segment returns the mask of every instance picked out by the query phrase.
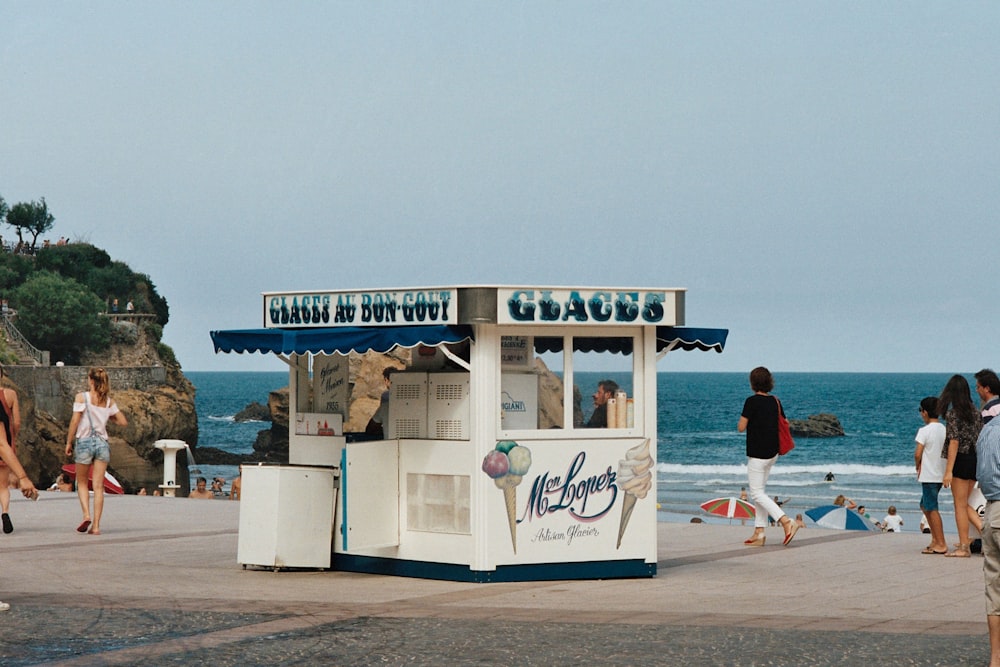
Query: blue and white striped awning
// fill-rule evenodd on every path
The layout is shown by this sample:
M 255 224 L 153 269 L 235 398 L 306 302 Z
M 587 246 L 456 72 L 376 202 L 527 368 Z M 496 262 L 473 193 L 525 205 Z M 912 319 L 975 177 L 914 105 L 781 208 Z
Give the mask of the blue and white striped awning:
M 661 352 L 665 350 L 682 349 L 688 351 L 696 350 L 707 351 L 713 350 L 720 354 L 723 350 L 728 336 L 728 329 L 697 328 L 683 327 L 661 326 L 656 328 L 657 352 Z
M 474 339 L 472 327 L 467 325 L 429 325 L 423 326 L 367 327 L 337 327 L 313 329 L 251 329 L 214 331 L 210 333 L 216 352 L 254 352 L 286 354 L 347 354 L 353 351 L 360 353 L 371 351 L 385 353 L 397 346 L 411 348 L 420 345 L 435 346 L 447 343 L 452 344 Z M 715 329 L 664 326 L 656 328 L 657 353 L 678 349 L 722 352 L 728 335 L 728 329 Z M 574 347 L 579 351 L 613 352 L 631 354 L 632 338 L 608 337 L 573 337 Z M 537 337 L 534 342 L 538 352 L 554 352 L 562 349 L 562 337 Z
M 424 326 L 366 327 L 337 327 L 313 329 L 254 329 L 214 331 L 210 333 L 216 352 L 255 352 L 284 354 L 347 354 L 351 352 L 363 353 L 370 351 L 385 353 L 396 347 L 411 348 L 420 345 L 435 346 L 445 343 L 456 343 L 473 339 L 472 327 L 465 325 L 430 325 Z

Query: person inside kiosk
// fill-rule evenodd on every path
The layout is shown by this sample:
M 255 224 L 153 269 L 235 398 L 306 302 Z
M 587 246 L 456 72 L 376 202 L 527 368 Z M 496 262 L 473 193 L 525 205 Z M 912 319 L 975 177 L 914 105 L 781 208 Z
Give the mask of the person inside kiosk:
M 383 439 L 385 436 L 385 426 L 387 423 L 392 381 L 391 376 L 399 370 L 393 366 L 387 366 L 382 373 L 383 377 L 384 389 L 381 395 L 379 406 L 367 424 L 365 433 L 376 439 Z
M 596 392 L 592 395 L 595 408 L 593 413 L 586 426 L 588 428 L 607 428 L 608 424 L 607 411 L 609 399 L 613 398 L 619 390 L 619 385 L 612 380 L 603 380 L 598 383 Z

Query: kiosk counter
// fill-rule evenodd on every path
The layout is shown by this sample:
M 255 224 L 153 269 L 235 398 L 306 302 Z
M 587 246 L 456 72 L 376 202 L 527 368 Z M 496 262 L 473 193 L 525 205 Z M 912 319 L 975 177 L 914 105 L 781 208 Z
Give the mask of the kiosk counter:
M 210 333 L 217 352 L 273 352 L 290 366 L 289 464 L 281 468 L 286 477 L 299 465 L 316 479 L 316 467 L 331 469 L 332 492 L 319 494 L 323 512 L 302 501 L 302 490 L 290 483 L 254 489 L 253 481 L 269 475 L 244 476 L 240 526 L 241 551 L 280 531 L 274 547 L 294 553 L 300 539 L 326 555 L 325 535 L 333 534 L 328 559 L 305 558 L 303 566 L 476 582 L 654 576 L 657 562 L 656 497 L 656 361 L 672 349 L 723 351 L 727 330 L 684 328 L 684 289 L 467 286 L 402 289 L 264 293 L 264 328 Z M 349 354 L 409 348 L 410 363 L 386 379 L 387 389 L 374 416 L 353 414 Z M 280 553 L 237 557 L 244 564 L 297 567 Z M 345 433 L 344 424 L 368 421 L 376 426 L 366 434 Z M 255 493 L 270 500 L 252 503 Z

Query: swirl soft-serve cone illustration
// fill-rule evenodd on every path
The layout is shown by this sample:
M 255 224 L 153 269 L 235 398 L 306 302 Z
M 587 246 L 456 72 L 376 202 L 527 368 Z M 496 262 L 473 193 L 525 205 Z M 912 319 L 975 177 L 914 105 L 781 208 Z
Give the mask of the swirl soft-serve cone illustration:
M 482 462 L 482 469 L 488 476 L 494 480 L 495 485 L 503 491 L 509 528 L 515 555 L 517 551 L 516 528 L 516 487 L 521 483 L 523 475 L 527 474 L 531 464 L 531 454 L 529 450 L 513 441 L 499 441 L 494 449 L 488 453 Z
M 616 548 L 620 548 L 623 537 L 636 503 L 638 499 L 645 498 L 652 485 L 652 458 L 649 450 L 650 442 L 647 438 L 643 443 L 627 451 L 625 459 L 619 461 L 616 483 L 623 492 L 624 497 Z

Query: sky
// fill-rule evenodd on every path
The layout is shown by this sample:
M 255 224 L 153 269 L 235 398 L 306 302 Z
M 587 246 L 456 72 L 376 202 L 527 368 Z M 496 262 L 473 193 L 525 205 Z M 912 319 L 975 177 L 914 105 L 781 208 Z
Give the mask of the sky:
M 657 365 L 660 371 L 745 371 L 762 364 L 774 371 L 963 372 L 1000 364 L 993 338 L 1000 322 L 994 301 L 1000 182 L 1000 3 L 636 2 L 65 2 L 5 0 L 0 5 L 0 195 L 11 205 L 44 197 L 56 221 L 49 237 L 88 241 L 151 278 L 171 310 L 164 336 L 185 370 L 285 370 L 273 355 L 214 354 L 209 331 L 261 326 L 263 291 L 487 284 L 539 286 L 686 287 L 686 325 L 730 329 L 725 353 L 671 353 Z

